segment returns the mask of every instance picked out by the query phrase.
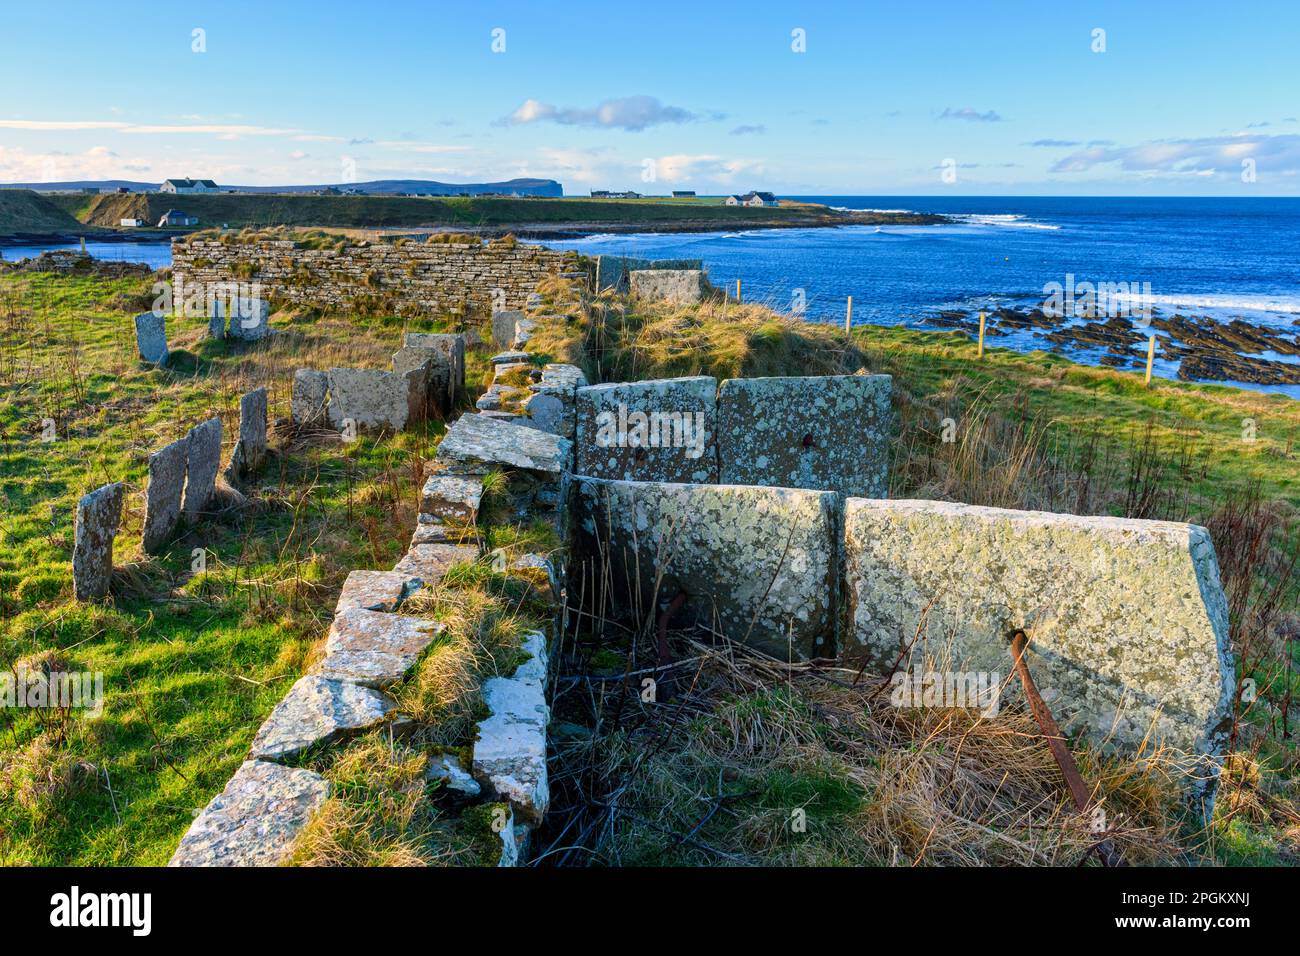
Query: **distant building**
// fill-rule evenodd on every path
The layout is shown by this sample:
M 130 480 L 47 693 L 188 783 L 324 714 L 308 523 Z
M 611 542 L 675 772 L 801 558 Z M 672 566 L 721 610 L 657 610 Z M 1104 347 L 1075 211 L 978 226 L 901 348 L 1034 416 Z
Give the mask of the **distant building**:
M 173 209 L 166 212 L 160 219 L 158 223 L 158 227 L 193 226 L 198 225 L 199 221 L 197 217 L 190 216 L 182 211 Z
M 120 221 L 120 226 L 125 227 L 136 228 L 144 226 L 145 222 L 142 218 L 122 218 Z
M 591 190 L 591 198 L 622 199 L 639 199 L 644 197 L 641 194 L 630 191 Z
M 743 195 L 736 195 L 728 196 L 725 201 L 725 205 L 739 205 L 755 207 L 762 206 L 777 206 L 780 204 L 773 193 L 752 191 Z
M 189 179 L 168 179 L 160 187 L 160 192 L 176 194 L 190 194 L 213 193 L 220 191 L 214 181 L 205 179 L 201 180 Z
M 672 191 L 672 198 L 692 198 L 696 196 L 696 192 L 692 190 L 676 190 Z

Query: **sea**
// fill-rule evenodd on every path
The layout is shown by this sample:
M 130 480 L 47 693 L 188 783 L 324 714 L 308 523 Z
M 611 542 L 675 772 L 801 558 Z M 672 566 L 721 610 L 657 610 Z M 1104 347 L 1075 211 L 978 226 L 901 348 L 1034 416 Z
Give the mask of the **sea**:
M 689 233 L 594 234 L 575 239 L 547 241 L 549 247 L 643 258 L 701 259 L 714 284 L 733 290 L 740 279 L 743 297 L 813 321 L 843 323 L 849 295 L 853 300 L 853 322 L 937 329 L 942 315 L 1040 305 L 1050 289 L 1085 283 L 1125 283 L 1141 292 L 1156 315 L 1202 316 L 1225 322 L 1236 319 L 1296 336 L 1300 328 L 1300 198 L 951 197 L 919 196 L 790 196 L 839 208 L 937 213 L 952 219 L 950 224 L 921 226 L 868 226 Z M 100 258 L 170 265 L 169 243 L 89 243 L 86 250 Z M 1024 351 L 1051 349 L 1092 365 L 1100 361 L 1101 349 L 1066 348 L 1046 342 L 1043 330 L 1023 329 L 990 340 L 990 344 Z M 10 261 L 55 246 L 0 248 Z M 1300 385 L 1244 385 L 1300 398 Z M 1155 375 L 1176 378 L 1177 360 L 1156 359 Z M 1267 352 L 1256 357 L 1300 364 L 1300 356 Z

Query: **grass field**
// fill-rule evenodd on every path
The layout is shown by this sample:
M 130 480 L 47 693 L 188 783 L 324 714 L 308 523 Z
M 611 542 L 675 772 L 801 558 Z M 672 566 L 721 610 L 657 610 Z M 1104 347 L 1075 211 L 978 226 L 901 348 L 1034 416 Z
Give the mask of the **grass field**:
M 231 500 L 157 558 L 139 553 L 146 456 L 214 413 L 223 417 L 227 452 L 234 436 L 238 395 L 262 383 L 269 387 L 272 418 L 286 414 L 294 367 L 385 366 L 405 327 L 402 321 L 295 314 L 275 318 L 283 333 L 253 346 L 205 341 L 200 318 L 168 323 L 174 369 L 149 369 L 135 360 L 131 315 L 145 307 L 151 280 L 0 273 L 0 666 L 31 665 L 104 672 L 108 703 L 99 720 L 22 710 L 0 713 L 0 863 L 109 865 L 164 863 L 192 818 L 237 768 L 258 725 L 302 668 L 322 634 L 347 571 L 391 567 L 409 538 L 422 462 L 432 454 L 442 426 L 344 445 L 272 433 L 274 453 L 248 503 Z M 1215 827 L 1199 836 L 1171 833 L 1160 788 L 1123 765 L 1080 754 L 1089 778 L 1113 787 L 1117 805 L 1139 823 L 1128 844 L 1137 861 L 1290 862 L 1300 836 L 1293 734 L 1294 644 L 1275 638 L 1276 622 L 1295 621 L 1293 579 L 1261 636 L 1260 596 L 1296 538 L 1300 403 L 1221 387 L 1161 382 L 1146 390 L 1135 375 L 1079 366 L 1057 356 L 990 350 L 981 361 L 962 335 L 865 328 L 853 334 L 787 321 L 760 307 L 715 304 L 693 309 L 630 309 L 607 294 L 573 307 L 575 321 L 542 326 L 533 345 L 556 359 L 582 363 L 593 381 L 689 374 L 812 374 L 868 368 L 895 374 L 900 411 L 892 494 L 1209 522 L 1227 572 L 1247 560 L 1230 550 L 1244 523 L 1224 517 L 1235 506 L 1255 525 L 1262 564 L 1227 582 L 1248 598 L 1234 605 L 1234 636 L 1251 642 L 1246 668 L 1266 692 L 1245 718 Z M 823 716 L 857 704 L 803 691 L 806 674 L 770 674 L 730 660 L 710 663 L 711 705 L 681 725 L 692 745 L 664 749 L 636 792 L 662 806 L 665 817 L 618 831 L 615 857 L 625 862 L 729 862 L 654 829 L 687 830 L 700 818 L 700 794 L 726 773 L 729 808 L 695 836 L 748 862 L 907 862 L 926 774 L 948 768 L 959 727 L 924 724 L 832 748 Z M 410 862 L 404 840 L 367 856 L 369 807 L 389 801 L 411 810 L 410 761 L 386 764 L 387 781 L 353 779 L 375 741 L 363 740 L 325 767 L 351 795 L 332 811 L 358 839 L 340 850 L 337 828 L 301 851 L 314 862 Z M 130 483 L 111 601 L 81 606 L 72 601 L 69 565 L 75 504 L 81 493 L 112 479 Z M 1012 853 L 970 822 L 919 853 L 923 863 L 1067 860 L 1084 838 L 1048 815 L 1029 818 L 1029 833 L 1051 826 L 1059 841 Z M 639 757 L 636 733 L 593 740 L 565 724 L 555 731 L 561 770 L 576 753 L 612 781 Z M 816 845 L 796 850 L 773 835 L 779 811 L 792 803 L 826 801 Z M 978 743 L 989 760 L 1025 760 L 1026 786 L 1050 802 L 1061 790 L 1049 764 L 991 737 Z M 527 537 L 502 514 L 482 530 L 492 548 Z M 617 672 L 618 654 L 592 654 L 592 675 Z M 951 444 L 938 440 L 947 417 L 970 439 Z M 470 380 L 482 382 L 486 352 L 471 352 Z M 494 606 L 468 577 L 466 600 Z M 406 821 L 419 834 L 438 825 L 415 814 Z M 54 421 L 55 441 L 41 441 L 46 419 Z M 445 329 L 437 316 L 409 328 Z M 192 570 L 201 547 L 207 570 Z

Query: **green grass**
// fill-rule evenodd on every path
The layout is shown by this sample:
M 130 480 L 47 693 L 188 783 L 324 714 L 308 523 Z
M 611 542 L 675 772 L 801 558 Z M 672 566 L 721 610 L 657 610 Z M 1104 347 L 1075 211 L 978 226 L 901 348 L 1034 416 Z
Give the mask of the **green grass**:
M 0 189 L 0 235 L 19 233 L 40 233 L 77 231 L 84 228 L 73 213 L 63 205 L 31 190 Z
M 163 555 L 148 557 L 139 552 L 147 455 L 215 413 L 223 416 L 227 457 L 237 429 L 237 396 L 261 383 L 270 386 L 271 417 L 285 416 L 294 366 L 383 365 L 401 337 L 402 323 L 392 319 L 363 324 L 305 314 L 276 318 L 282 334 L 250 347 L 204 340 L 202 319 L 169 320 L 169 339 L 194 357 L 185 374 L 145 367 L 135 359 L 131 317 L 152 281 L 10 274 L 0 278 L 0 666 L 6 669 L 34 654 L 53 653 L 69 669 L 103 672 L 106 702 L 103 716 L 43 723 L 35 710 L 0 711 L 0 863 L 99 865 L 165 863 L 195 813 L 217 793 L 245 756 L 255 729 L 301 670 L 309 647 L 323 635 L 342 579 L 350 569 L 392 567 L 413 527 L 419 459 L 430 454 L 441 424 L 380 440 L 302 442 L 280 448 L 257 478 L 253 502 L 188 529 Z M 101 605 L 72 602 L 70 562 L 76 501 L 87 490 L 114 479 L 128 485 L 112 597 Z M 194 549 L 204 549 L 207 571 L 192 572 Z M 40 441 L 44 419 L 55 421 L 56 440 Z

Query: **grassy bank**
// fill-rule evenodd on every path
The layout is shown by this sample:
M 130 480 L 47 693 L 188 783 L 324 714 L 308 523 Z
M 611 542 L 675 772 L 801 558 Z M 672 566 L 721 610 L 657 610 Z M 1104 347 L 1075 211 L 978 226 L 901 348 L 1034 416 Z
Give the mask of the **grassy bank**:
M 614 223 L 640 228 L 679 227 L 696 224 L 722 229 L 768 225 L 824 225 L 846 220 L 844 216 L 822 206 L 738 207 L 683 201 L 465 197 L 327 196 L 284 194 L 231 194 L 176 196 L 156 194 L 50 195 L 41 201 L 88 225 L 117 227 L 122 218 L 139 217 L 153 225 L 168 209 L 177 208 L 198 217 L 203 227 L 292 226 L 372 228 L 559 226 Z

